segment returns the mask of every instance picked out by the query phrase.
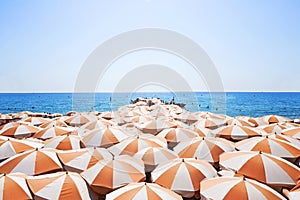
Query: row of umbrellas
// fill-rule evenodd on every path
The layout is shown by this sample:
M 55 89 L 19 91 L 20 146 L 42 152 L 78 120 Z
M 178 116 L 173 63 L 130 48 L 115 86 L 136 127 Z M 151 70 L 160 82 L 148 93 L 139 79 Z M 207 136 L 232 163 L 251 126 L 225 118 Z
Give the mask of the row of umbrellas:
M 164 105 L 159 101 L 154 99 L 155 105 L 147 106 L 141 102 L 121 107 L 115 112 L 103 112 L 84 113 L 70 112 L 64 116 L 59 114 L 51 115 L 27 112 L 4 115 L 10 116 L 0 128 L 0 190 L 3 198 L 13 192 L 13 188 L 19 188 L 24 191 L 13 195 L 29 195 L 28 198 L 60 199 L 97 199 L 99 195 L 108 199 L 142 199 L 146 198 L 155 199 L 174 199 L 191 198 L 218 199 L 230 199 L 234 197 L 278 199 L 290 198 L 297 199 L 299 194 L 300 168 L 299 170 L 300 143 L 299 138 L 300 128 L 296 120 L 274 115 L 256 118 L 246 117 L 234 117 L 204 112 L 191 113 L 175 105 Z M 7 186 L 3 190 L 5 182 L 12 187 Z

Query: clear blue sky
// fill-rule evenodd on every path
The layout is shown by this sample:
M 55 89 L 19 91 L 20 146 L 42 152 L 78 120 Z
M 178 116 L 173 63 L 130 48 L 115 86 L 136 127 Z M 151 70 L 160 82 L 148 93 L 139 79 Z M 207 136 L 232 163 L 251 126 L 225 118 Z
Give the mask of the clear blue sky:
M 76 78 L 84 61 L 93 50 L 104 41 L 117 34 L 135 29 L 149 27 L 155 27 L 173 30 L 185 35 L 192 39 L 202 46 L 215 64 L 221 76 L 226 91 L 300 91 L 300 2 L 295 0 L 284 1 L 270 0 L 258 1 L 252 0 L 195 1 L 153 0 L 104 1 L 84 1 L 64 0 L 34 1 L 16 0 L 14 1 L 0 1 L 0 92 L 40 92 L 73 91 Z

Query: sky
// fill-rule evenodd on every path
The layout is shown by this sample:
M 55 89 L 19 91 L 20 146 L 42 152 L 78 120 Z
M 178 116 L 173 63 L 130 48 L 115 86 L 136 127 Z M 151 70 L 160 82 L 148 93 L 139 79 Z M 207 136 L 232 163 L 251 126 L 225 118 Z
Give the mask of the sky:
M 158 0 L 98 1 L 55 0 L 49 1 L 27 0 L 17 0 L 13 1 L 0 1 L 0 92 L 72 92 L 82 66 L 92 52 L 105 41 L 119 34 L 136 29 L 149 28 L 157 28 L 171 30 L 186 36 L 198 44 L 207 54 L 213 62 L 221 78 L 225 91 L 300 91 L 300 2 L 295 0 L 250 0 L 218 0 L 200 1 Z M 205 90 L 207 86 L 203 77 L 195 76 L 188 63 L 181 61 L 178 57 L 155 51 L 134 52 L 124 56 L 112 64 L 104 77 L 99 82 L 97 87 L 98 91 L 111 91 L 124 75 L 139 63 L 150 62 L 166 65 L 179 72 L 184 77 L 194 90 Z M 146 86 L 148 91 L 155 88 Z

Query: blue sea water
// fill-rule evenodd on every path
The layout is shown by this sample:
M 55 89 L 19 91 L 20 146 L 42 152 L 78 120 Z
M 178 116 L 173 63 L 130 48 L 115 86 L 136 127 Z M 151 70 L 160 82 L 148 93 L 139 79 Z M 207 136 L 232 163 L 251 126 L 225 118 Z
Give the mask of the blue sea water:
M 94 101 L 88 103 L 89 107 L 84 106 L 78 111 L 90 111 L 94 110 L 102 112 L 105 111 L 114 110 L 118 107 L 130 103 L 128 99 L 134 99 L 137 97 L 158 97 L 168 102 L 175 96 L 175 100 L 187 104 L 185 108 L 193 112 L 200 110 L 226 114 L 230 116 L 240 116 L 242 115 L 256 117 L 272 114 L 280 115 L 294 119 L 300 117 L 300 92 L 228 92 L 223 94 L 227 102 L 221 101 L 217 104 L 213 105 L 211 93 L 203 92 L 193 93 L 197 100 L 190 98 L 191 93 L 184 93 L 180 94 L 181 98 L 177 98 L 176 94 L 172 93 L 135 93 L 131 94 L 127 93 L 121 93 L 117 95 L 110 93 L 96 93 L 92 100 Z M 0 93 L 0 113 L 13 113 L 23 111 L 55 113 L 65 113 L 74 109 L 73 105 L 74 97 L 72 93 Z M 80 104 L 85 105 L 92 99 L 85 94 L 81 94 Z

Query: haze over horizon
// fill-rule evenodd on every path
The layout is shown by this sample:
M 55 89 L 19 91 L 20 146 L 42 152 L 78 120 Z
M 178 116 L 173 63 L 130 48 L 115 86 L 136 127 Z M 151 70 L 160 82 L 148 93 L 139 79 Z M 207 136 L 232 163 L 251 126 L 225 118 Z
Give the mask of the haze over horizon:
M 300 33 L 299 12 L 300 2 L 294 1 L 267 0 L 263 1 L 239 1 L 235 0 L 223 1 L 177 1 L 139 0 L 122 2 L 116 1 L 48 1 L 13 1 L 1 2 L 0 11 L 0 23 L 1 27 L 0 36 L 0 92 L 73 92 L 77 76 L 84 62 L 94 49 L 108 39 L 121 33 L 133 30 L 152 27 L 171 30 L 186 36 L 200 45 L 205 51 L 214 63 L 223 83 L 225 91 L 255 91 L 259 92 L 278 91 L 300 91 Z M 97 90 L 106 92 L 113 91 L 114 87 L 128 71 L 141 63 L 150 62 L 166 65 L 178 72 L 189 82 L 193 91 L 206 90 L 205 81 L 189 70 L 189 64 L 174 56 L 159 52 L 149 51 L 144 51 L 131 54 L 121 58 L 111 65 L 105 76 L 99 83 Z M 145 86 L 144 91 L 161 91 L 163 87 Z

